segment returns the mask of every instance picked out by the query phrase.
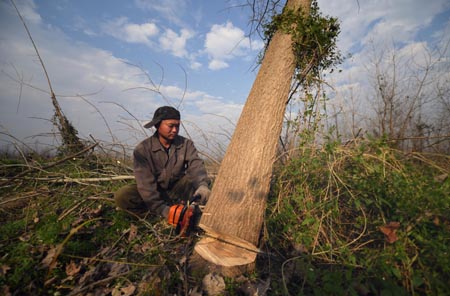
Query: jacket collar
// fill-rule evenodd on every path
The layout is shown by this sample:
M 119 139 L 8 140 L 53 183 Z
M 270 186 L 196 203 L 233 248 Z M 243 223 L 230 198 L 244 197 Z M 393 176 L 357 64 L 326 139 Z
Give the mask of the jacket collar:
M 159 150 L 164 151 L 164 149 L 162 145 L 159 140 L 158 134 L 156 131 L 150 138 L 151 143 L 152 151 L 155 152 Z M 183 141 L 181 136 L 177 135 L 171 145 L 171 148 L 179 149 L 184 145 L 184 141 Z

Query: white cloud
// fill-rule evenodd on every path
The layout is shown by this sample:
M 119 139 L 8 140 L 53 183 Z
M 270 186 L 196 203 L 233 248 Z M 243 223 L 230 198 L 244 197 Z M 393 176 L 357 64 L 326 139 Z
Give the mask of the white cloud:
M 158 29 L 156 25 L 152 23 L 146 23 L 142 24 L 129 24 L 124 27 L 124 31 L 125 31 L 127 37 L 127 41 L 131 42 L 142 43 L 147 43 L 149 42 L 149 38 L 158 34 Z
M 445 30 L 445 28 L 429 28 L 434 18 L 450 7 L 450 2 L 446 0 L 425 1 L 417 0 L 400 0 L 393 2 L 388 0 L 347 1 L 327 1 L 319 0 L 319 7 L 324 14 L 339 18 L 341 25 L 341 32 L 338 44 L 339 48 L 344 54 L 351 52 L 353 56 L 343 64 L 343 73 L 335 73 L 331 75 L 337 88 L 357 83 L 363 91 L 360 92 L 366 96 L 372 89 L 370 83 L 371 76 L 375 75 L 372 68 L 374 63 L 382 52 L 386 53 L 395 49 L 398 59 L 409 60 L 413 63 L 423 64 L 426 59 L 427 50 L 430 51 L 430 44 L 417 39 L 419 31 L 428 27 L 434 34 L 443 36 L 437 33 Z M 387 63 L 391 62 L 387 56 Z
M 74 29 L 82 32 L 87 35 L 91 37 L 97 36 L 97 33 L 93 31 L 90 27 L 88 23 L 83 17 L 79 16 L 74 16 L 73 22 L 74 21 L 73 25 Z
M 107 124 L 111 128 L 118 143 L 134 145 L 143 138 L 141 125 L 151 118 L 153 112 L 158 106 L 168 103 L 155 92 L 133 88 L 148 85 L 144 75 L 136 68 L 129 65 L 108 51 L 92 47 L 84 43 L 75 42 L 58 29 L 44 24 L 30 26 L 37 41 L 42 56 L 58 99 L 65 114 L 78 130 L 81 137 L 87 138 L 91 135 L 97 139 L 111 141 Z M 54 126 L 47 120 L 52 117 L 53 110 L 49 94 L 23 85 L 20 106 L 18 102 L 20 86 L 4 73 L 16 78 L 16 72 L 24 77 L 17 77 L 38 88 L 46 91 L 48 87 L 40 65 L 36 61 L 35 53 L 28 39 L 16 17 L 10 15 L 1 21 L 9 23 L 14 30 L 0 30 L 0 39 L 4 41 L 0 45 L 0 66 L 2 73 L 0 77 L 0 121 L 1 131 L 8 131 L 13 135 L 26 141 L 55 144 L 52 139 L 40 137 L 34 138 L 28 137 L 51 132 Z M 162 83 L 159 90 L 174 106 L 182 103 L 180 107 L 190 135 L 197 138 L 203 133 L 220 130 L 219 126 L 232 128 L 228 118 L 236 121 L 243 105 L 225 101 L 201 91 L 187 90 L 170 84 Z M 153 26 L 131 24 L 124 18 L 111 23 L 109 30 L 116 30 L 114 35 L 128 42 L 151 42 Z M 166 46 L 162 49 L 171 51 L 173 55 L 187 56 L 185 45 L 192 33 L 184 29 L 179 34 L 166 30 L 165 35 Z M 78 94 L 88 94 L 83 96 L 98 108 L 107 122 L 106 123 L 96 109 L 82 99 Z M 0 135 L 0 145 L 11 142 L 11 138 Z M 189 58 L 195 68 L 201 64 Z M 129 113 L 133 114 L 139 121 L 135 120 Z
M 170 29 L 166 29 L 164 33 L 159 39 L 160 45 L 162 49 L 167 50 L 177 57 L 183 57 L 187 56 L 186 45 L 187 40 L 193 37 L 194 35 L 191 31 L 184 29 L 181 30 L 180 35 Z
M 151 91 L 133 88 L 146 85 L 145 76 L 136 68 L 129 65 L 108 51 L 96 48 L 83 43 L 74 42 L 59 30 L 43 24 L 30 26 L 49 74 L 55 92 L 65 114 L 78 130 L 83 138 L 87 138 L 91 135 L 98 139 L 111 140 L 106 124 L 96 110 L 77 95 L 81 94 L 99 109 L 119 142 L 134 145 L 143 138 L 141 124 L 149 119 L 158 106 L 166 103 L 159 95 Z M 7 30 L 0 30 L 0 39 L 4 41 L 0 45 L 0 105 L 0 123 L 1 131 L 7 130 L 17 138 L 30 140 L 28 137 L 51 132 L 53 127 L 49 120 L 52 116 L 52 107 L 47 84 L 41 66 L 36 61 L 36 56 L 28 38 L 23 32 L 23 28 L 15 15 L 3 13 L 1 22 L 10 24 Z M 181 107 L 200 102 L 209 95 L 201 92 L 187 91 L 173 85 L 161 84 L 160 91 L 176 105 L 184 94 L 185 100 Z M 211 122 L 205 122 L 198 118 L 203 116 L 198 113 L 198 109 L 183 111 L 184 116 L 198 122 L 202 128 L 211 128 Z M 138 41 L 141 35 L 135 33 L 146 27 L 119 26 L 130 29 L 121 31 L 128 40 Z M 19 101 L 20 86 L 8 76 L 20 79 L 43 91 L 23 85 L 20 106 Z M 10 142 L 12 139 L 0 134 L 0 145 Z M 185 30 L 177 38 L 186 38 L 190 35 Z M 48 143 L 51 139 L 38 137 L 40 143 Z M 222 112 L 226 112 L 227 105 L 223 105 Z M 131 117 L 128 112 L 134 115 L 139 121 Z M 180 45 L 174 49 L 183 50 Z
M 426 42 L 417 42 L 413 43 L 409 43 L 398 51 L 398 59 L 402 62 L 406 64 L 411 63 L 412 68 L 420 68 L 425 69 L 430 63 L 433 54 Z
M 447 0 L 435 0 L 431 1 L 413 0 L 398 0 L 394 2 L 389 0 L 345 1 L 330 1 L 318 0 L 319 6 L 324 14 L 339 18 L 341 25 L 341 33 L 339 39 L 339 47 L 345 53 L 353 49 L 359 50 L 361 45 L 366 45 L 370 42 L 377 44 L 389 45 L 393 42 L 407 42 L 416 36 L 418 30 L 430 24 L 432 20 L 437 14 L 441 13 L 450 7 L 450 2 Z
M 141 43 L 146 45 L 151 46 L 153 42 L 152 42 L 151 38 L 159 34 L 159 30 L 156 24 L 152 23 L 145 23 L 141 24 L 129 23 L 127 17 L 121 17 L 114 20 L 110 21 L 106 23 L 102 26 L 104 32 L 118 39 L 131 43 Z
M 144 118 L 144 110 L 152 109 L 156 100 L 153 95 L 147 94 L 143 96 L 137 92 L 122 92 L 126 89 L 140 85 L 144 82 L 136 75 L 137 71 L 112 55 L 110 52 L 74 43 L 67 40 L 59 33 L 55 31 L 41 32 L 34 28 L 39 35 L 40 50 L 54 90 L 65 114 L 78 130 L 83 138 L 87 138 L 91 135 L 98 139 L 110 140 L 105 123 L 95 109 L 80 98 L 78 94 L 91 94 L 83 97 L 98 107 L 108 122 L 113 127 L 115 136 L 122 140 L 128 138 L 131 134 L 128 127 L 117 123 L 122 117 L 132 121 L 123 110 L 114 104 L 101 104 L 100 101 L 111 101 L 122 105 L 139 118 Z M 46 120 L 51 118 L 53 109 L 48 91 L 48 86 L 45 80 L 41 66 L 33 61 L 35 57 L 28 40 L 24 38 L 10 36 L 7 40 L 19 47 L 30 50 L 21 50 L 22 54 L 17 54 L 12 47 L 0 47 L 0 55 L 9 61 L 1 65 L 2 73 L 7 75 L 0 75 L 0 99 L 2 107 L 0 111 L 1 124 L 17 137 L 21 139 L 43 133 L 48 133 L 52 131 L 52 125 Z M 23 85 L 20 106 L 18 106 L 19 98 L 19 83 L 13 82 L 9 76 L 25 81 L 34 87 L 44 91 L 40 91 Z M 40 142 L 48 143 L 50 139 L 38 137 Z M 134 122 L 135 132 L 139 131 L 138 123 Z M 17 70 L 18 74 L 24 77 L 16 77 L 13 65 Z
M 155 11 L 159 15 L 170 21 L 172 23 L 182 27 L 186 25 L 182 22 L 182 15 L 188 10 L 189 6 L 189 1 L 183 0 L 167 0 L 163 1 L 157 0 L 135 0 L 136 6 L 142 9 L 150 11 Z
M 222 60 L 216 59 L 214 59 L 210 61 L 208 67 L 212 70 L 218 70 L 223 69 L 229 67 L 229 64 Z
M 205 51 L 208 55 L 210 60 L 209 67 L 212 70 L 216 70 L 225 68 L 229 66 L 228 61 L 238 57 L 244 56 L 250 53 L 251 50 L 259 50 L 262 44 L 254 42 L 251 47 L 250 40 L 245 35 L 244 31 L 239 28 L 234 26 L 230 21 L 225 24 L 221 25 L 216 24 L 212 26 L 210 32 L 207 33 L 204 48 L 205 46 Z
M 190 68 L 194 70 L 200 69 L 202 66 L 203 65 L 199 62 L 195 61 L 191 61 Z
M 161 35 L 160 30 L 155 23 L 146 23 L 140 24 L 130 23 L 126 17 L 121 17 L 114 20 L 107 22 L 102 25 L 103 31 L 107 34 L 112 36 L 120 40 L 130 43 L 136 43 L 143 44 L 157 51 L 166 51 L 175 56 L 181 58 L 189 57 L 189 53 L 186 49 L 186 43 L 195 35 L 192 31 L 185 29 L 181 29 L 180 34 L 170 29 L 165 29 Z
M 14 1 L 14 2 L 21 15 L 25 20 L 28 23 L 38 24 L 41 23 L 41 18 L 39 14 L 35 12 L 36 6 L 36 5 L 33 0 L 18 0 Z M 2 3 L 0 3 L 0 9 L 4 9 L 9 10 L 15 15 L 17 16 L 17 12 L 16 11 L 10 3 L 9 1 L 2 1 Z

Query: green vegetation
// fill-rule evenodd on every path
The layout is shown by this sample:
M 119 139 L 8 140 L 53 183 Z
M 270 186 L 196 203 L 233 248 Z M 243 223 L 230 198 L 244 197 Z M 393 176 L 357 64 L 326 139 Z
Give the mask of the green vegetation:
M 338 65 L 342 62 L 341 54 L 338 50 L 336 44 L 338 36 L 340 32 L 340 24 L 336 18 L 325 16 L 320 12 L 317 1 L 312 1 L 309 13 L 306 13 L 300 9 L 296 11 L 285 8 L 283 12 L 279 14 L 275 14 L 270 21 L 264 25 L 264 33 L 266 48 L 277 31 L 281 31 L 291 35 L 293 50 L 296 58 L 295 79 L 305 89 L 317 83 L 323 70 L 330 70 Z
M 345 146 L 330 144 L 320 149 L 304 148 L 277 172 L 267 211 L 266 237 L 265 241 L 268 251 L 277 254 L 272 266 L 280 266 L 282 286 L 278 287 L 279 292 L 288 291 L 292 295 L 337 295 L 393 295 L 412 294 L 443 295 L 449 293 L 450 267 L 449 245 L 450 233 L 450 182 L 447 177 L 450 158 L 395 151 L 383 142 L 360 142 Z
M 180 285 L 180 270 L 184 264 L 178 262 L 190 248 L 192 239 L 183 239 L 176 237 L 169 225 L 158 219 L 139 220 L 122 212 L 116 211 L 112 197 L 114 191 L 128 181 L 91 181 L 104 176 L 130 175 L 131 171 L 128 167 L 106 159 L 97 159 L 92 156 L 68 160 L 45 170 L 33 169 L 27 174 L 15 180 L 5 178 L 19 173 L 18 167 L 24 171 L 29 168 L 18 161 L 2 160 L 2 180 L 0 206 L 2 213 L 0 221 L 0 294 L 5 295 L 83 295 L 90 291 L 95 291 L 103 295 L 110 293 L 127 293 L 138 288 L 140 292 L 149 291 L 154 295 L 175 294 L 184 287 Z M 42 163 L 33 163 L 34 168 L 45 167 L 49 165 Z
M 278 165 L 273 178 L 272 191 L 269 197 L 261 249 L 265 252 L 257 258 L 256 273 L 245 276 L 248 282 L 269 284 L 267 295 L 390 295 L 414 294 L 441 295 L 449 293 L 450 183 L 448 179 L 449 157 L 400 152 L 391 148 L 383 141 L 361 141 L 344 145 L 330 143 L 320 148 L 302 148 L 285 163 Z M 0 285 L 2 293 L 53 295 L 81 294 L 94 291 L 105 294 L 132 291 L 136 294 L 183 294 L 199 285 L 199 279 L 189 274 L 186 261 L 197 237 L 183 238 L 176 237 L 169 226 L 159 219 L 139 220 L 115 209 L 112 199 L 113 192 L 128 181 L 88 182 L 85 178 L 132 173 L 127 167 L 105 159 L 93 161 L 91 157 L 67 161 L 43 171 L 35 170 L 15 180 L 3 183 L 1 188 L 0 265 Z M 2 165 L 2 178 L 16 174 L 18 166 L 25 170 L 26 166 L 17 161 L 3 160 Z M 227 286 L 226 293 L 232 295 L 242 293 L 242 282 L 238 279 L 226 279 Z M 62 176 L 74 178 L 70 182 L 62 180 Z

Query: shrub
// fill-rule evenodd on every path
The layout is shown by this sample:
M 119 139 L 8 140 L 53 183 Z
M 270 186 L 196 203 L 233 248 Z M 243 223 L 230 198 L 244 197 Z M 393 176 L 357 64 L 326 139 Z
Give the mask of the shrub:
M 450 262 L 448 253 L 450 193 L 449 180 L 437 181 L 435 177 L 447 172 L 448 158 L 442 157 L 440 162 L 417 154 L 406 154 L 390 148 L 382 142 L 360 142 L 351 146 L 327 145 L 320 149 L 304 148 L 284 166 L 278 169 L 273 184 L 267 212 L 267 247 L 281 254 L 285 260 L 280 267 L 285 289 L 294 294 L 359 294 L 392 292 L 396 294 L 448 294 L 450 290 L 446 285 L 450 279 Z

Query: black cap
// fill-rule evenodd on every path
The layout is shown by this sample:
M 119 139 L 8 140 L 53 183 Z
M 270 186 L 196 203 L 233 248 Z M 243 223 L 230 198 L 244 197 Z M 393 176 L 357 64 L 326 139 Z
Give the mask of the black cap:
M 146 128 L 150 128 L 156 125 L 162 121 L 163 120 L 169 119 L 173 119 L 180 120 L 180 112 L 174 108 L 170 106 L 163 106 L 158 108 L 155 112 L 152 120 L 143 126 Z

